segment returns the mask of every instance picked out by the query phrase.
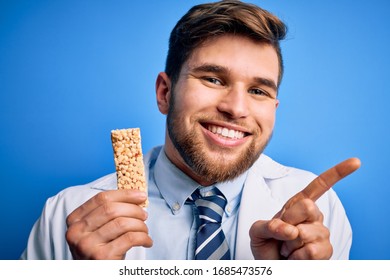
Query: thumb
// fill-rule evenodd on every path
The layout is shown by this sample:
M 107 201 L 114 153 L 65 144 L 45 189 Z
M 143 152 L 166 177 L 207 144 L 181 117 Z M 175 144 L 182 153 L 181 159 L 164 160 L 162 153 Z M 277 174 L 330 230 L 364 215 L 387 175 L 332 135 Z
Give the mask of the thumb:
M 255 222 L 250 228 L 249 233 L 251 240 L 256 243 L 260 243 L 265 240 L 274 239 L 284 241 L 291 240 L 295 239 L 298 235 L 298 229 L 294 226 L 283 221 L 277 218 L 267 221 L 260 220 Z
M 298 235 L 298 229 L 295 227 L 284 222 L 279 219 L 274 219 L 267 221 L 259 220 L 252 225 L 249 232 L 252 253 L 255 259 L 281 259 L 280 250 L 281 242 L 285 240 L 290 240 L 295 239 Z

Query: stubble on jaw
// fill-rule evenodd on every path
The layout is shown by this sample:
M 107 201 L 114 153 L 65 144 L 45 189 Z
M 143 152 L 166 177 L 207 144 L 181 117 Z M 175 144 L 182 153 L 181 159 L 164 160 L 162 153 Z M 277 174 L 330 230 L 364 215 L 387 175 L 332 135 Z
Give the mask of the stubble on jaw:
M 217 148 L 220 150 L 214 158 L 207 154 L 204 144 L 195 130 L 186 131 L 183 129 L 184 125 L 184 121 L 175 109 L 174 93 L 171 94 L 170 105 L 167 117 L 167 124 L 168 134 L 175 148 L 185 163 L 197 177 L 203 179 L 201 181 L 213 183 L 230 181 L 238 177 L 251 167 L 265 149 L 272 135 L 260 146 L 256 147 L 258 145 L 254 139 L 245 151 L 238 156 L 234 161 L 227 157 L 227 153 L 229 153 L 229 148 Z M 257 132 L 251 136 L 255 139 L 259 138 L 260 132 Z M 202 122 L 200 120 L 192 120 L 192 123 Z M 217 117 L 224 119 L 227 123 L 226 117 Z

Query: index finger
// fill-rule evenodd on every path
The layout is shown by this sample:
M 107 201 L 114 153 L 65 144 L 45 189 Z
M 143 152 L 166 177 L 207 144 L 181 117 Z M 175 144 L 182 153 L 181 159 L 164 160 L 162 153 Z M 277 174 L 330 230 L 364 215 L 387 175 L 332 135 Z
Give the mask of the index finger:
M 319 198 L 335 184 L 342 179 L 349 175 L 355 171 L 360 167 L 361 163 L 358 158 L 350 158 L 334 166 L 326 171 L 320 175 L 315 179 L 304 189 L 300 192 L 306 197 L 309 198 L 314 201 L 315 201 Z
M 68 226 L 73 223 L 77 222 L 85 217 L 94 210 L 102 205 L 112 202 L 123 202 L 128 203 L 139 204 L 146 200 L 146 193 L 135 190 L 120 189 L 116 190 L 103 191 L 97 194 L 81 205 L 72 212 L 67 218 L 67 224 Z

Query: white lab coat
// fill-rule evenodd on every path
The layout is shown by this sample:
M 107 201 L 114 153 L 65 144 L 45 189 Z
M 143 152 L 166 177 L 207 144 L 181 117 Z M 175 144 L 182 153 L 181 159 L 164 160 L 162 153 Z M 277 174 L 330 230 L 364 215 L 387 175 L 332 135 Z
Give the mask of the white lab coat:
M 282 207 L 287 200 L 311 182 L 316 176 L 309 172 L 281 165 L 263 154 L 259 159 L 250 169 L 243 190 L 239 213 L 236 246 L 236 259 L 253 259 L 250 247 L 249 229 L 256 220 L 267 220 L 273 217 Z M 31 232 L 26 249 L 20 259 L 73 259 L 65 239 L 66 225 L 66 217 L 80 205 L 99 192 L 116 187 L 116 174 L 110 174 L 85 185 L 67 188 L 55 196 L 48 199 L 46 203 L 41 216 L 35 224 Z M 317 204 L 324 216 L 324 224 L 330 229 L 330 238 L 333 248 L 333 254 L 332 259 L 348 259 L 352 240 L 352 231 L 343 207 L 335 192 L 330 190 L 317 200 Z M 133 247 L 126 255 L 126 259 L 135 259 L 140 260 L 145 259 L 145 247 Z M 150 162 L 157 156 L 161 147 L 152 149 L 145 157 L 145 167 L 149 166 Z

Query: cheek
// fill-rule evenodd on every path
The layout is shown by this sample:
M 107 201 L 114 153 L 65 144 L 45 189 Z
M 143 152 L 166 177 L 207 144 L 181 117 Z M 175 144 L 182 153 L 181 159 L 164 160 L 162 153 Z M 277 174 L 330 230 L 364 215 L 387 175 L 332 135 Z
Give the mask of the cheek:
M 265 106 L 256 107 L 254 117 L 259 126 L 264 130 L 273 130 L 274 124 L 275 124 L 276 106 L 274 105 L 269 105 Z
M 185 85 L 187 86 L 182 86 L 175 91 L 175 110 L 182 113 L 186 115 L 195 113 L 200 112 L 206 108 L 210 107 L 214 102 L 213 95 L 206 91 L 208 90 L 203 90 L 198 87 L 190 85 Z

